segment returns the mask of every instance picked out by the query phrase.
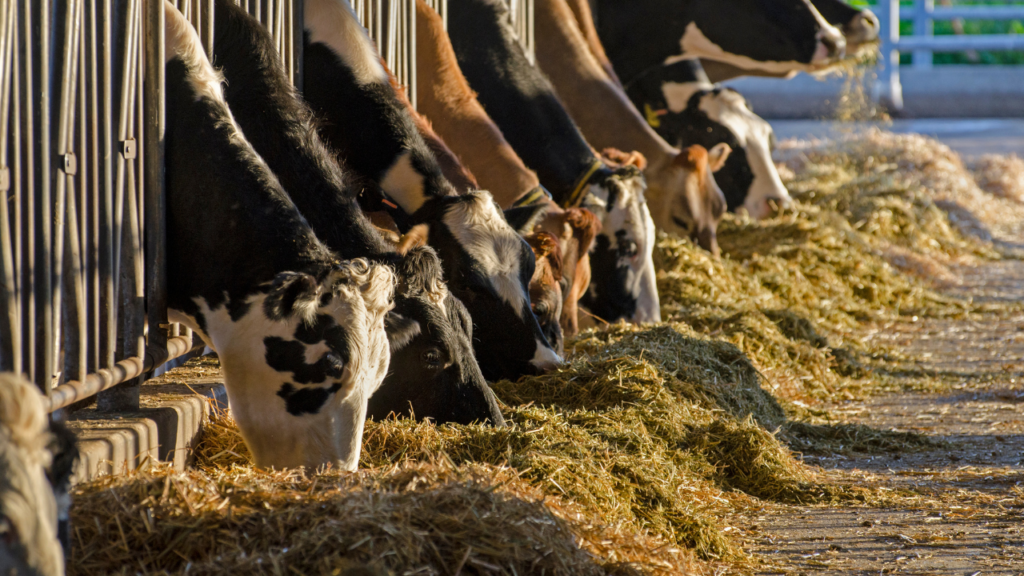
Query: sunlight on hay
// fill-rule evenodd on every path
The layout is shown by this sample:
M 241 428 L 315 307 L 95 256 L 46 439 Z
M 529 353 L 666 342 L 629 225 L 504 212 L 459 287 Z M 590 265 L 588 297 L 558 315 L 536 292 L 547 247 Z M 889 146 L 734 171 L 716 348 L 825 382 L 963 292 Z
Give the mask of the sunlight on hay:
M 968 166 L 980 188 L 988 193 L 1020 203 L 1024 203 L 1024 159 L 1019 158 L 1016 154 L 1006 155 L 987 154 L 970 160 Z

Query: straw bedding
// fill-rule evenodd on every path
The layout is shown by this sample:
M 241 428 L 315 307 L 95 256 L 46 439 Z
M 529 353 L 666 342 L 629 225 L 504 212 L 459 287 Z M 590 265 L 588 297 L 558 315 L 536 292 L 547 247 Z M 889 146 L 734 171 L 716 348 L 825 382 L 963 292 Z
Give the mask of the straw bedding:
M 853 426 L 824 426 L 802 401 L 839 398 L 879 382 L 874 367 L 895 357 L 893 352 L 866 347 L 859 339 L 864 325 L 905 315 L 950 316 L 978 312 L 974 305 L 942 296 L 892 265 L 893 253 L 921 261 L 1000 257 L 990 244 L 964 233 L 938 204 L 943 198 L 971 209 L 989 207 L 976 184 L 952 184 L 938 192 L 938 172 L 968 174 L 955 157 L 924 160 L 938 146 L 878 133 L 840 145 L 805 147 L 787 157 L 787 176 L 798 200 L 795 209 L 762 223 L 729 216 L 719 230 L 724 257 L 717 261 L 685 240 L 662 235 L 656 253 L 665 324 L 640 328 L 616 325 L 585 333 L 567 344 L 568 365 L 547 375 L 493 384 L 510 426 L 502 430 L 393 420 L 367 423 L 360 473 L 255 471 L 243 441 L 228 414 L 208 423 L 191 471 L 179 474 L 162 467 L 79 487 L 73 512 L 76 555 L 70 574 L 130 573 L 365 574 L 679 574 L 715 572 L 710 562 L 743 562 L 744 555 L 719 518 L 760 499 L 804 503 L 836 496 L 789 449 L 811 452 L 906 451 L 930 446 L 922 437 Z

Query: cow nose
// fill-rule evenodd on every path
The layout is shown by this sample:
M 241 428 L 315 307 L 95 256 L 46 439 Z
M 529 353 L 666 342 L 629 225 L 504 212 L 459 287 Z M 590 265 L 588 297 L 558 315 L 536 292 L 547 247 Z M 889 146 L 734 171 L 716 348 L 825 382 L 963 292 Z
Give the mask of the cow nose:
M 552 349 L 547 345 L 538 339 L 536 340 L 537 348 L 534 357 L 529 363 L 535 368 L 542 372 L 546 372 L 558 367 L 562 364 L 562 358 Z
M 812 64 L 824 64 L 836 59 L 840 59 L 845 55 L 846 45 L 846 41 L 843 35 L 839 30 L 832 26 L 827 25 L 822 28 L 818 34 L 818 41 L 814 56 L 812 58 Z
M 852 19 L 846 27 L 846 37 L 849 45 L 854 46 L 866 43 L 874 42 L 879 39 L 880 23 L 878 17 L 869 10 L 864 10 Z

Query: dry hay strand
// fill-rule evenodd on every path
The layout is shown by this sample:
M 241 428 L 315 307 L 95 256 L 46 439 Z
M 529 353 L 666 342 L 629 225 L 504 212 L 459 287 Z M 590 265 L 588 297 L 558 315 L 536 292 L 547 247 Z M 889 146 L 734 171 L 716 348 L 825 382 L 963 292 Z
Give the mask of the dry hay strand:
M 176 473 L 167 466 L 125 478 L 108 478 L 78 488 L 73 513 L 76 556 L 69 564 L 69 574 L 289 574 L 382 575 L 394 573 L 441 574 L 688 574 L 693 563 L 692 555 L 663 541 L 585 517 L 574 506 L 543 495 L 506 468 L 470 465 L 457 469 L 444 462 L 395 466 L 350 474 L 327 471 L 318 473 L 258 471 L 247 466 Z
M 1016 154 L 1005 155 L 987 154 L 968 160 L 968 166 L 977 184 L 983 191 L 1001 198 L 1012 200 L 1019 203 L 1024 203 L 1024 159 L 1019 158 Z
M 952 259 L 968 257 L 999 258 L 999 253 L 989 244 L 995 236 L 1013 234 L 1024 217 L 1024 206 L 986 193 L 979 187 L 959 156 L 947 146 L 935 140 L 917 134 L 896 134 L 872 128 L 834 141 L 786 141 L 778 148 L 790 179 L 785 183 L 795 198 L 832 211 L 846 218 L 852 226 L 872 239 L 934 257 Z

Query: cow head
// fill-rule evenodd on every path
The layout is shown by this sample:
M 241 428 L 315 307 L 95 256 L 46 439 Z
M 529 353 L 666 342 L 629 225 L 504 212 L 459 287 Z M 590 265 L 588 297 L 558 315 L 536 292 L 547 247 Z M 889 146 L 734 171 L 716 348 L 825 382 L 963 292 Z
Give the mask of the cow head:
M 825 20 L 810 0 L 731 0 L 726 10 L 721 0 L 693 0 L 689 3 L 690 19 L 680 40 L 683 56 L 670 58 L 668 63 L 684 57 L 700 57 L 724 62 L 740 68 L 770 72 L 812 71 L 830 66 L 845 56 L 846 41 L 841 32 Z
M 412 221 L 427 225 L 429 243 L 437 252 L 443 264 L 449 289 L 468 309 L 475 325 L 474 347 L 484 376 L 489 380 L 514 379 L 524 374 L 536 374 L 552 369 L 561 363 L 561 359 L 546 339 L 532 311 L 529 296 L 529 283 L 534 274 L 535 262 L 532 250 L 508 223 L 488 192 L 477 191 L 461 196 L 435 197 L 427 199 L 422 208 L 412 215 Z
M 385 378 L 390 358 L 384 319 L 393 306 L 394 276 L 389 267 L 357 259 L 306 272 L 282 272 L 242 303 L 229 302 L 211 307 L 205 299 L 197 298 L 191 311 L 174 311 L 173 317 L 194 329 L 219 355 L 233 413 L 257 466 L 278 468 L 304 466 L 314 468 L 329 464 L 348 470 L 357 469 L 367 402 Z
M 858 9 L 851 6 L 842 0 L 811 0 L 815 7 L 826 21 L 840 29 L 845 37 L 848 54 L 855 54 L 862 48 L 875 44 L 879 41 L 880 24 L 877 16 L 867 9 Z
M 563 299 L 563 291 L 567 287 L 562 275 L 562 250 L 557 240 L 552 234 L 539 229 L 550 213 L 560 211 L 555 204 L 548 202 L 540 202 L 530 205 L 505 209 L 504 215 L 509 224 L 524 238 L 532 250 L 535 258 L 535 269 L 530 281 L 529 291 L 532 309 L 546 338 L 558 353 L 562 354 L 564 349 L 563 332 L 560 322 Z
M 481 372 L 472 347 L 472 322 L 467 311 L 460 301 L 449 293 L 444 283 L 440 260 L 432 249 L 427 247 L 415 247 L 408 250 L 396 265 L 397 286 L 394 309 L 387 315 L 386 324 L 391 353 L 390 369 L 382 385 L 369 401 L 368 416 L 381 420 L 392 413 L 432 419 L 439 423 L 453 422 L 463 424 L 488 421 L 495 426 L 505 425 L 496 400 Z
M 769 215 L 778 207 L 788 206 L 792 200 L 780 177 L 771 156 L 774 145 L 774 134 L 770 125 L 754 113 L 745 99 L 737 91 L 727 88 L 695 89 L 669 82 L 662 85 L 669 112 L 662 117 L 660 133 L 675 135 L 675 145 L 701 145 L 710 150 L 723 142 L 732 149 L 721 169 L 715 173 L 715 179 L 724 194 L 730 210 L 745 210 L 752 218 L 760 219 Z
M 580 302 L 599 318 L 609 321 L 623 319 L 639 323 L 660 321 L 660 308 L 653 261 L 655 229 L 645 198 L 646 183 L 638 166 L 627 164 L 613 169 L 604 168 L 595 172 L 582 205 L 595 214 L 601 222 L 601 229 L 590 252 L 592 284 Z
M 724 165 L 731 151 L 727 144 L 720 143 L 709 151 L 700 145 L 689 146 L 674 157 L 669 168 L 660 170 L 655 173 L 648 172 L 649 187 L 647 196 L 656 227 L 660 230 L 690 238 L 703 248 L 716 255 L 720 252 L 717 240 L 717 226 L 726 209 L 726 201 L 713 173 Z
M 55 453 L 56 439 L 49 429 L 41 397 L 37 389 L 27 381 L 10 374 L 0 374 L 0 566 L 4 573 L 33 574 L 56 576 L 64 573 L 64 553 L 58 537 L 58 522 L 61 511 L 60 500 L 64 500 L 64 514 L 67 507 L 67 485 L 71 470 L 57 470 L 61 454 Z

